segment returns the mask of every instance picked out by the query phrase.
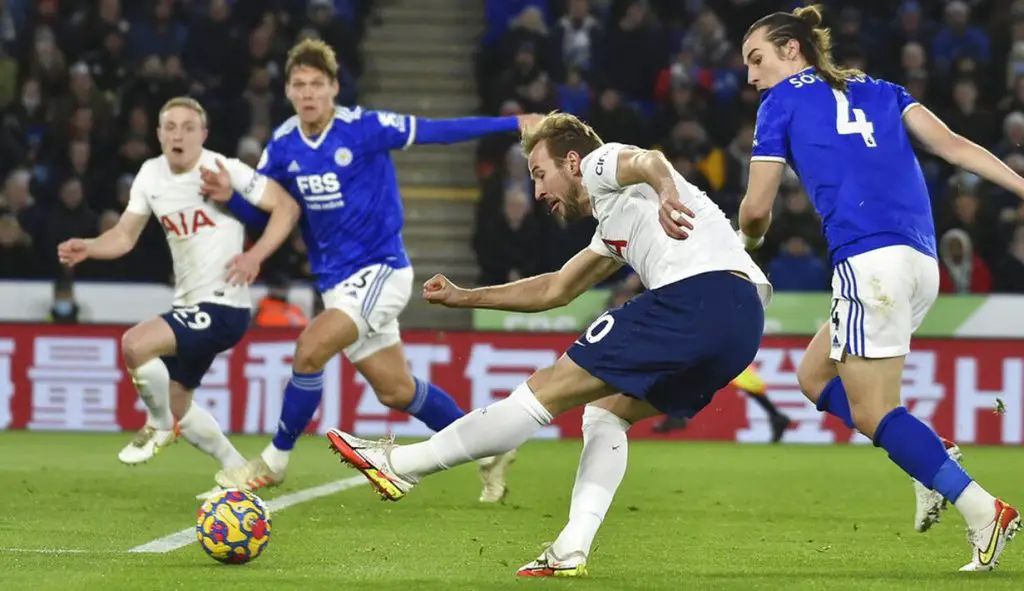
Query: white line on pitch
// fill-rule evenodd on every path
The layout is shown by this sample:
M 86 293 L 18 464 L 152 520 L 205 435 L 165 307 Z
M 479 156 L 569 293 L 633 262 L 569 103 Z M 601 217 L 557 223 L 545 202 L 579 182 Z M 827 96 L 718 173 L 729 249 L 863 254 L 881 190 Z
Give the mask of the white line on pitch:
M 5 553 L 38 554 L 50 554 L 54 555 L 73 554 L 84 554 L 117 553 L 119 552 L 108 550 L 78 549 L 74 548 L 47 548 L 0 548 L 0 554 Z
M 363 476 L 355 476 L 349 478 L 338 480 L 319 486 L 298 491 L 267 501 L 267 505 L 272 514 L 292 506 L 356 487 L 367 482 Z M 196 530 L 194 526 L 132 548 L 127 552 L 136 553 L 167 553 L 197 542 Z

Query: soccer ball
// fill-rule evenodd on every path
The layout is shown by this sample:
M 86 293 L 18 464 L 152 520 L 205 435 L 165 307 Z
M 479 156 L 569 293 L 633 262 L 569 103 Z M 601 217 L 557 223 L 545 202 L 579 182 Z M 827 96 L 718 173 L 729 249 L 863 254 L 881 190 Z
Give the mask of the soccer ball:
M 200 544 L 205 552 L 214 559 L 223 563 L 240 564 L 248 562 L 258 557 L 265 549 L 269 541 L 271 530 L 271 520 L 269 510 L 260 498 L 248 492 L 232 489 L 227 489 L 210 498 L 203 503 L 197 513 L 196 533 Z

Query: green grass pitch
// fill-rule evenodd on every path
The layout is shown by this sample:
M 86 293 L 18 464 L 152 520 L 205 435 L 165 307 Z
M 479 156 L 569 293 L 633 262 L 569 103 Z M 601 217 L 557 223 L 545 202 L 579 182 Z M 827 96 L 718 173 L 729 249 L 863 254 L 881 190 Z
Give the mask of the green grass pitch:
M 0 432 L 0 577 L 4 589 L 337 589 L 341 590 L 640 589 L 911 590 L 1024 590 L 1024 539 L 1008 546 L 998 572 L 973 574 L 956 572 L 969 558 L 962 519 L 951 509 L 931 532 L 921 535 L 912 530 L 913 496 L 909 479 L 888 462 L 881 451 L 870 447 L 765 446 L 666 442 L 632 442 L 628 474 L 589 558 L 590 578 L 577 580 L 515 579 L 515 568 L 534 558 L 563 525 L 581 443 L 576 441 L 526 443 L 511 470 L 511 493 L 505 505 L 484 507 L 476 502 L 479 489 L 474 467 L 467 466 L 430 478 L 399 503 L 383 503 L 364 485 L 275 512 L 268 551 L 250 565 L 230 566 L 215 563 L 195 544 L 165 554 L 131 554 L 128 549 L 194 525 L 195 494 L 210 487 L 215 463 L 183 442 L 165 451 L 148 465 L 132 468 L 120 465 L 115 456 L 129 435 Z M 1017 448 L 965 448 L 965 465 L 988 489 L 1018 504 L 1024 503 L 1024 450 Z M 356 474 L 338 465 L 321 436 L 307 436 L 298 444 L 286 484 L 261 496 L 268 499 Z M 244 454 L 256 454 L 268 438 L 240 437 L 235 440 Z

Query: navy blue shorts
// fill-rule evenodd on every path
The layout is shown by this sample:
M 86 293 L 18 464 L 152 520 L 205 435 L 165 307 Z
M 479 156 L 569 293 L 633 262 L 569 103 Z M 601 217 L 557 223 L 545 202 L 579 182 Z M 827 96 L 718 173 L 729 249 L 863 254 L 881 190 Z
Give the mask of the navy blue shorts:
M 764 326 L 764 310 L 754 284 L 731 273 L 718 271 L 702 274 L 640 294 L 621 307 L 604 313 L 585 330 L 566 353 L 572 360 L 591 374 L 625 394 L 648 402 L 665 414 L 680 417 L 692 417 L 709 404 L 715 394 L 743 371 L 754 359 L 759 348 Z
M 244 335 L 250 323 L 250 310 L 205 302 L 196 306 L 178 307 L 161 316 L 170 326 L 176 337 L 176 355 L 160 357 L 167 367 L 171 379 L 191 390 L 196 389 L 218 354 L 236 345 Z

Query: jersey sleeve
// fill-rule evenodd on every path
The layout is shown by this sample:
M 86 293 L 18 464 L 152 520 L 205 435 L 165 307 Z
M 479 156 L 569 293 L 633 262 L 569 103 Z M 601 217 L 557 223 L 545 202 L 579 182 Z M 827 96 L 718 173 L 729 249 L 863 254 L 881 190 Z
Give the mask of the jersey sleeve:
M 787 132 L 789 121 L 789 114 L 784 103 L 777 94 L 769 92 L 765 97 L 758 109 L 753 144 L 751 161 L 764 161 L 786 163 L 788 151 L 787 147 L 788 143 Z
M 592 194 L 599 194 L 620 191 L 622 187 L 617 179 L 617 165 L 619 153 L 628 146 L 616 143 L 609 143 L 600 147 L 585 158 L 581 164 L 583 183 Z
M 140 215 L 147 216 L 152 215 L 152 210 L 146 198 L 147 175 L 145 165 L 144 165 L 134 179 L 130 188 L 129 195 L 129 200 L 124 211 Z
M 886 81 L 885 83 L 891 88 L 894 93 L 898 108 L 902 117 L 911 107 L 917 106 L 920 104 L 903 86 Z
M 416 135 L 416 118 L 412 116 L 385 111 L 364 111 L 360 120 L 360 133 L 364 148 L 375 151 L 387 151 L 406 148 L 414 143 Z
M 286 168 L 278 154 L 280 149 L 275 140 L 271 140 L 265 148 L 257 165 L 257 173 L 274 180 L 283 186 L 287 188 Z
M 251 204 L 258 205 L 266 189 L 268 182 L 267 177 L 252 168 L 238 159 L 227 158 L 224 164 L 230 175 L 233 189 L 240 194 Z
M 588 246 L 589 250 L 603 257 L 612 257 L 612 254 L 603 241 L 600 234 L 600 229 L 596 229 L 594 234 Z

